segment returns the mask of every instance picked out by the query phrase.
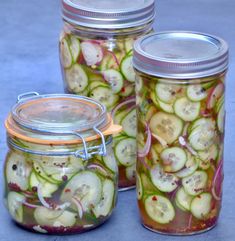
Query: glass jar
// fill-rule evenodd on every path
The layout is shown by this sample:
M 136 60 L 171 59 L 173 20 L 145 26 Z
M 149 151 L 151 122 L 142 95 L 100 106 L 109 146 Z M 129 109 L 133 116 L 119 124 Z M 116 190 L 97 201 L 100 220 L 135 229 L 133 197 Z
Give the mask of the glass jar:
M 104 106 L 88 98 L 69 95 L 39 95 L 35 93 L 20 96 L 18 103 L 14 106 L 5 123 L 9 148 L 8 154 L 6 158 L 4 171 L 5 177 L 5 202 L 12 219 L 21 226 L 32 231 L 44 233 L 79 233 L 95 228 L 107 220 L 110 216 L 116 204 L 118 178 L 116 162 L 112 150 L 112 134 L 118 133 L 121 129 L 119 125 L 114 125 Z
M 216 225 L 221 208 L 223 173 L 224 120 L 225 116 L 224 106 L 225 76 L 228 64 L 228 45 L 221 39 L 210 35 L 190 32 L 165 32 L 147 36 L 136 41 L 134 49 L 134 66 L 138 75 L 137 94 L 138 139 L 137 190 L 138 203 L 143 225 L 153 231 L 165 234 L 183 235 L 199 233 L 210 229 Z
M 135 73 L 132 65 L 133 43 L 136 38 L 152 31 L 152 24 L 154 17 L 154 0 L 141 0 L 133 1 L 121 0 L 117 1 L 109 0 L 90 1 L 86 0 L 63 0 L 63 14 L 64 26 L 60 38 L 60 58 L 65 90 L 68 93 L 72 93 L 90 97 L 104 104 L 107 108 L 112 113 L 115 123 L 123 126 L 123 132 L 114 138 L 114 147 L 119 168 L 119 185 L 120 189 L 127 189 L 135 185 L 136 145 L 135 141 L 136 135 L 135 85 Z

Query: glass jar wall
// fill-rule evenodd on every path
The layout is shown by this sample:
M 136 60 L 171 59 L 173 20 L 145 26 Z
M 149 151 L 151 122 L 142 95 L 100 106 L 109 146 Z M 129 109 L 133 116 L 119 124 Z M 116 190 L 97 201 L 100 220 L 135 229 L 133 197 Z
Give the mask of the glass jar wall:
M 223 157 L 225 108 L 224 104 L 225 84 L 224 80 L 227 66 L 227 45 L 223 40 L 194 33 L 183 33 L 161 33 L 143 38 L 136 43 L 134 63 L 138 76 L 137 86 L 138 148 L 137 175 L 137 193 L 139 209 L 143 225 L 150 230 L 166 234 L 180 235 L 197 233 L 211 229 L 217 223 L 221 207 L 223 176 Z M 200 59 L 205 60 L 204 51 L 196 56 L 189 47 L 188 43 L 193 46 L 207 49 L 207 61 L 217 55 L 226 57 L 221 62 L 219 73 L 211 74 L 207 72 L 209 68 L 202 69 Z M 151 60 L 155 67 L 150 69 L 145 63 L 148 61 L 147 57 L 138 62 L 146 50 L 149 51 L 153 45 L 157 50 L 152 53 Z M 217 41 L 217 47 L 210 45 Z M 215 70 L 211 63 L 211 73 Z M 188 74 L 191 73 L 191 78 L 186 78 Z M 193 61 L 199 64 L 190 65 Z M 164 49 L 166 45 L 170 50 Z M 157 48 L 161 46 L 161 51 Z
M 124 0 L 115 2 L 111 1 L 100 1 L 88 9 L 87 4 L 82 1 L 77 1 L 77 5 L 72 7 L 76 10 L 76 18 L 71 17 L 69 7 L 71 1 L 64 1 L 63 8 L 64 27 L 60 37 L 60 57 L 65 89 L 66 93 L 74 93 L 80 95 L 88 96 L 104 104 L 112 114 L 115 123 L 123 126 L 123 132 L 114 138 L 114 147 L 115 155 L 119 168 L 119 185 L 120 189 L 126 189 L 135 186 L 136 144 L 135 142 L 136 134 L 135 83 L 135 73 L 132 66 L 133 46 L 134 40 L 139 37 L 148 33 L 152 30 L 152 23 L 154 15 L 154 1 L 150 0 L 140 0 L 136 2 L 129 2 Z M 89 16 L 89 18 L 84 19 L 82 15 Z

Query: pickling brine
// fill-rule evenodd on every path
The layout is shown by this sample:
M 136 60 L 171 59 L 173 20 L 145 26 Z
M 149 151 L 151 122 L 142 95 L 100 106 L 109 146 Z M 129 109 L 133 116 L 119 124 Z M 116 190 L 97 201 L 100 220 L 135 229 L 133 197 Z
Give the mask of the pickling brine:
M 138 127 L 137 142 L 138 147 L 137 176 L 137 194 L 139 209 L 143 225 L 153 231 L 166 234 L 183 235 L 192 234 L 208 230 L 216 225 L 220 213 L 222 197 L 223 169 L 224 131 L 225 108 L 224 104 L 225 92 L 225 78 L 227 63 L 227 46 L 224 41 L 210 36 L 184 32 L 167 32 L 151 35 L 138 41 L 135 46 L 134 65 L 138 74 L 137 87 L 137 105 Z M 220 55 L 224 57 L 218 70 L 217 62 L 213 63 L 213 57 L 217 61 Z M 206 58 L 211 61 L 210 66 L 204 66 Z M 193 42 L 195 50 L 188 48 Z M 214 46 L 215 41 L 219 47 Z
M 136 138 L 135 80 L 136 75 L 132 66 L 133 48 L 133 44 L 136 39 L 152 31 L 152 24 L 154 13 L 154 0 L 140 0 L 133 2 L 124 0 L 115 2 L 102 0 L 91 4 L 78 0 L 75 4 L 68 0 L 63 0 L 63 12 L 64 26 L 60 38 L 60 59 L 65 89 L 66 92 L 90 97 L 104 104 L 111 113 L 116 124 L 122 125 L 124 130 L 114 140 L 115 157 L 119 167 L 119 184 L 120 190 L 125 190 L 135 186 L 136 145 L 133 138 Z M 86 20 L 82 17 L 87 16 Z

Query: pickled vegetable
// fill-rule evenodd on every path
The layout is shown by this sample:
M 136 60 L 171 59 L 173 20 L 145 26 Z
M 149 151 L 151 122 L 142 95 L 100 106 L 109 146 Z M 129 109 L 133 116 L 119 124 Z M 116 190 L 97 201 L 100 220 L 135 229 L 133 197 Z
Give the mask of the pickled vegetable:
M 137 114 L 138 118 L 137 127 L 138 131 L 137 136 L 138 155 L 137 170 L 137 197 L 143 223 L 146 227 L 160 232 L 177 234 L 192 233 L 213 227 L 216 223 L 221 205 L 222 179 L 223 181 L 222 162 L 223 146 L 220 141 L 224 139 L 224 85 L 222 76 L 218 75 L 207 79 L 202 79 L 201 82 L 186 84 L 176 80 L 169 80 L 169 84 L 165 79 L 150 77 L 139 72 L 137 80 Z

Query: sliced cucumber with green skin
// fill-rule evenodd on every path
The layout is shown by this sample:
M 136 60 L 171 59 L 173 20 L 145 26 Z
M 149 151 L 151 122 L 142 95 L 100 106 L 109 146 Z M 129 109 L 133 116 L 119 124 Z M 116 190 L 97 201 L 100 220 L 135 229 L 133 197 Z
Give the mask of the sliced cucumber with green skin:
M 208 176 L 206 172 L 202 171 L 196 171 L 191 175 L 182 179 L 182 184 L 186 192 L 190 195 L 195 196 L 203 192 L 207 185 Z
M 125 50 L 127 54 L 131 54 L 130 53 L 133 49 L 134 40 L 132 39 L 129 39 L 125 40 L 125 45 L 124 43 L 125 47 Z
M 153 133 L 159 136 L 169 144 L 172 144 L 180 135 L 183 129 L 183 122 L 181 119 L 176 116 L 172 114 L 168 114 L 163 112 L 158 112 L 151 118 L 150 123 L 150 128 Z
M 80 43 L 79 39 L 74 36 L 70 36 L 70 48 L 73 59 L 74 64 L 77 60 L 81 50 Z
M 20 223 L 24 222 L 23 221 L 23 204 L 22 204 L 26 199 L 22 194 L 15 192 L 9 192 L 7 198 L 8 209 L 10 213 L 14 220 Z
M 160 83 L 157 83 L 155 87 L 155 91 L 157 98 L 158 98 L 162 101 L 166 103 L 171 103 L 176 99 L 177 95 L 177 94 L 181 89 L 181 87 L 177 85 L 172 85 L 168 84 L 168 85 Z
M 218 129 L 222 134 L 224 131 L 224 127 L 225 113 L 225 109 L 223 104 L 219 110 L 217 117 L 217 125 Z
M 136 187 L 137 199 L 140 200 L 142 198 L 143 194 L 143 188 L 141 178 L 139 174 L 136 174 Z
M 132 138 L 126 138 L 121 140 L 114 146 L 115 156 L 116 156 L 119 163 L 125 166 L 131 166 L 135 163 L 136 159 L 136 139 Z
M 212 195 L 209 193 L 203 193 L 193 199 L 191 204 L 191 208 L 190 208 L 192 215 L 198 219 L 206 219 L 207 215 L 210 213 L 211 209 Z
M 118 60 L 117 59 L 114 53 L 113 53 L 109 51 L 107 52 L 106 52 L 104 56 L 100 65 L 100 69 L 101 71 L 109 69 L 113 69 L 118 70 L 119 68 Z
M 181 148 L 177 147 L 173 147 L 171 148 L 167 148 L 162 151 L 160 155 L 164 166 L 164 170 L 167 172 L 176 172 L 183 168 L 187 160 L 186 152 Z
M 90 92 L 90 97 L 91 97 L 96 100 L 100 102 L 106 106 L 108 108 L 112 107 L 117 103 L 119 99 L 118 95 L 114 94 L 112 90 L 108 87 L 99 86 L 95 88 Z
M 99 81 L 92 81 L 91 83 L 90 81 L 89 88 L 90 92 L 91 91 L 97 87 L 104 87 L 109 88 L 109 85 L 103 82 Z
M 136 75 L 132 64 L 132 59 L 133 57 L 128 55 L 128 56 L 123 59 L 121 63 L 121 71 L 124 76 L 126 79 L 127 80 L 131 82 L 135 82 Z
M 105 164 L 108 168 L 110 170 L 115 173 L 117 173 L 118 169 L 118 166 L 114 155 L 112 151 L 111 153 L 106 156 L 103 156 L 102 158 Z
M 212 145 L 216 134 L 215 131 L 215 122 L 213 119 L 207 118 L 202 118 L 198 120 L 197 120 L 190 129 L 191 131 L 188 138 L 190 144 L 193 148 L 194 149 L 198 151 L 202 151 L 207 149 Z
M 102 48 L 98 43 L 94 43 L 91 41 L 85 41 L 81 43 L 81 47 L 82 53 L 87 65 L 90 66 L 92 66 L 100 63 L 103 58 L 103 52 Z
M 219 99 L 216 104 L 215 109 L 215 110 L 217 114 L 220 110 L 222 106 L 223 104 L 224 106 L 224 93 Z
M 109 70 L 102 71 L 102 73 L 104 77 L 104 79 L 108 82 L 111 87 L 112 90 L 115 94 L 120 92 L 123 87 L 123 77 L 120 72 L 116 71 L 118 70 L 111 69 L 107 69 Z
M 155 93 L 153 92 L 151 92 L 150 96 L 153 102 L 156 106 L 157 107 L 161 109 L 166 112 L 170 113 L 174 113 L 174 109 L 172 105 L 173 104 L 168 104 L 163 102 L 159 99 L 157 99 Z
M 208 149 L 203 151 L 199 151 L 198 154 L 198 155 L 200 159 L 199 163 L 199 167 L 203 169 L 204 170 L 208 169 L 210 167 L 211 161 L 215 161 L 217 158 L 219 153 L 218 146 L 214 144 Z
M 71 53 L 68 42 L 69 41 L 65 38 L 63 38 L 60 43 L 60 48 L 61 62 L 64 68 L 68 68 L 71 67 L 73 61 Z
M 77 214 L 69 211 L 60 210 L 56 210 L 48 209 L 44 207 L 37 207 L 34 212 L 34 217 L 37 223 L 38 224 L 42 226 L 59 227 L 69 227 L 73 226 L 76 222 L 77 218 Z
M 169 223 L 174 219 L 175 215 L 175 211 L 173 206 L 170 201 L 166 198 L 162 196 L 158 195 L 150 195 L 145 201 L 145 209 L 149 217 L 156 222 L 161 224 L 165 224 Z
M 15 152 L 11 152 L 8 156 L 7 158 L 6 165 L 6 175 L 7 183 L 10 184 L 10 183 L 15 184 L 22 190 L 27 190 L 29 186 L 29 182 L 28 181 L 30 173 L 32 168 L 31 167 L 27 162 L 27 161 L 24 155 L 23 154 L 21 155 Z
M 123 87 L 122 88 L 119 94 L 124 97 L 128 97 L 129 96 L 133 93 L 135 89 L 133 84 L 129 84 Z
M 185 212 L 187 211 L 189 210 L 187 210 L 179 203 L 177 199 L 175 199 L 175 203 L 178 208 Z
M 184 188 L 181 188 L 177 191 L 176 196 L 176 200 L 184 209 L 189 211 L 191 206 L 191 203 L 194 197 L 190 195 L 186 192 L 185 192 Z
M 100 179 L 94 172 L 90 171 L 81 171 L 72 178 L 67 184 L 62 192 L 61 199 L 62 202 L 71 201 L 73 197 L 74 197 L 80 201 L 84 211 L 88 211 L 93 207 L 97 205 L 100 202 L 102 193 L 102 183 Z
M 105 217 L 106 216 L 110 214 L 114 201 L 115 188 L 114 184 L 111 180 L 107 179 L 103 182 L 102 196 L 101 201 L 93 208 L 93 212 L 94 214 L 97 218 L 101 216 Z
M 206 90 L 202 85 L 198 84 L 196 85 L 190 85 L 187 89 L 187 97 L 192 101 L 200 101 L 206 98 L 207 97 L 207 93 Z
M 135 84 L 135 88 L 137 93 L 141 91 L 143 87 L 143 81 L 142 77 L 141 77 L 137 75 L 136 78 Z
M 65 78 L 67 82 L 68 88 L 73 91 L 78 93 L 83 91 L 87 88 L 88 84 L 88 77 L 86 73 L 82 67 L 83 66 L 77 65 L 79 64 L 75 64 L 70 68 L 65 70 Z
M 181 170 L 175 173 L 176 176 L 180 178 L 183 178 L 191 175 L 197 170 L 198 166 L 198 160 L 188 152 L 187 153 L 187 160 L 185 164 L 185 167 Z
M 132 137 L 136 137 L 137 127 L 137 122 L 136 109 L 134 108 L 131 112 L 126 115 L 121 122 L 122 127 L 123 125 L 123 130 L 128 136 Z
M 40 186 L 42 195 L 44 197 L 51 197 L 52 194 L 58 189 L 58 185 L 48 182 L 44 179 L 39 176 L 33 171 L 30 176 L 30 178 L 29 180 L 31 189 L 34 189 L 32 188 Z
M 160 165 L 157 164 L 153 166 L 150 171 L 150 175 L 152 182 L 160 191 L 165 192 L 171 192 L 175 190 L 178 186 L 178 183 L 179 179 L 173 174 L 165 173 Z
M 119 124 L 121 124 L 121 122 L 126 115 L 127 117 L 128 111 L 129 110 L 122 110 L 124 111 L 117 112 L 114 117 L 114 123 Z
M 174 104 L 174 108 L 175 114 L 185 121 L 193 121 L 199 116 L 200 110 L 200 102 L 194 102 L 190 101 L 187 97 L 183 97 L 181 98 L 176 100 Z
M 135 162 L 132 166 L 126 167 L 126 175 L 127 179 L 132 181 L 135 180 L 136 176 L 136 165 Z

